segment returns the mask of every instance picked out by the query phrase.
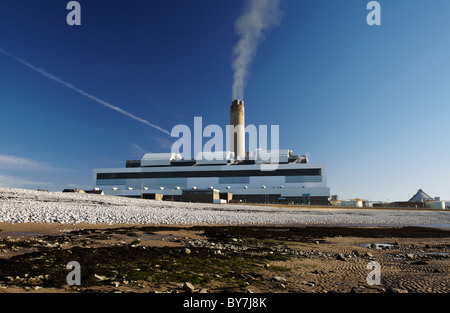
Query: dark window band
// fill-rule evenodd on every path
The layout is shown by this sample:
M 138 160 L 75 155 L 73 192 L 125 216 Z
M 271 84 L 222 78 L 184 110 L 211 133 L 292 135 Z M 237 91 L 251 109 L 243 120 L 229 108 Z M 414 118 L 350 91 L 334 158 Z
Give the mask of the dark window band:
M 318 169 L 280 169 L 272 171 L 250 170 L 228 171 L 211 171 L 179 172 L 149 172 L 127 173 L 97 173 L 97 179 L 136 179 L 159 178 L 185 178 L 208 177 L 233 177 L 240 176 L 238 177 L 249 176 L 319 176 L 323 174 L 320 168 Z

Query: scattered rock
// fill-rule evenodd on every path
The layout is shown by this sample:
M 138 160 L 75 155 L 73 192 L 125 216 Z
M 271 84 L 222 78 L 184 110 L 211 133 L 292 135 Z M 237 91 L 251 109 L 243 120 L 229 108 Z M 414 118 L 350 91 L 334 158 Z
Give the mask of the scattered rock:
M 286 278 L 279 276 L 274 276 L 273 279 L 274 280 L 278 282 L 282 283 L 286 282 Z
M 342 261 L 346 261 L 346 259 L 344 255 L 342 254 L 337 254 L 336 259 Z
M 356 286 L 358 287 L 353 287 L 350 292 L 351 293 L 366 293 L 367 291 L 365 287 L 361 286 Z
M 187 292 L 191 293 L 194 292 L 195 288 L 190 282 L 186 282 L 182 285 L 184 286 L 181 288 Z
M 390 287 L 388 287 L 386 291 L 388 293 L 408 293 L 408 291 L 403 289 L 396 288 Z
M 417 261 L 410 264 L 417 265 L 427 265 L 428 263 L 427 261 L 419 260 L 421 261 Z
M 111 285 L 115 287 L 116 288 L 120 286 L 120 283 L 118 281 L 115 281 L 111 282 Z
M 303 281 L 302 284 L 310 287 L 314 287 L 315 285 L 315 283 L 311 281 Z
M 105 276 L 101 276 L 101 275 L 94 274 L 94 276 L 96 279 L 102 281 L 107 280 L 109 279 Z
M 256 280 L 256 278 L 248 274 L 241 274 L 238 276 L 246 280 Z

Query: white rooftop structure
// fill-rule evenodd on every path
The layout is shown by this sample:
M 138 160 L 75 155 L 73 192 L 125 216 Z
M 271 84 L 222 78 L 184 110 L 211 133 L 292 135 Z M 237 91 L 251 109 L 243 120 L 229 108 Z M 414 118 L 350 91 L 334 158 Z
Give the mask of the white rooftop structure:
M 142 157 L 141 162 L 141 166 L 155 166 L 170 165 L 172 160 L 181 160 L 182 158 L 180 154 L 174 153 L 147 153 Z

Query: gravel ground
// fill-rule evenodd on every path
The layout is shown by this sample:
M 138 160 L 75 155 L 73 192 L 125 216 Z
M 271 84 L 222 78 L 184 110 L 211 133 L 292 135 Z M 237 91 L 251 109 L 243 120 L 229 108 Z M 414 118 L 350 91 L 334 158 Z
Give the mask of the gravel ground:
M 74 224 L 78 223 L 97 224 L 164 224 L 181 225 L 204 224 L 239 225 L 264 224 L 291 225 L 398 225 L 430 225 L 450 227 L 450 211 L 442 211 L 396 210 L 338 209 L 334 210 L 326 209 L 295 209 L 242 205 L 188 203 L 134 199 L 110 196 L 86 194 L 47 192 L 6 188 L 0 188 L 0 222 L 19 223 L 33 222 L 40 223 L 63 223 Z

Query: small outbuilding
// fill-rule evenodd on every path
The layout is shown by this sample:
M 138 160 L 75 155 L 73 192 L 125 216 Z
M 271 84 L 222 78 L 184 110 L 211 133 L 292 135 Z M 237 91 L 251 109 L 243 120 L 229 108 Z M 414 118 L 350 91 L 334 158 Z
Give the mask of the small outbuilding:
M 191 189 L 189 190 L 187 189 L 182 191 L 182 201 L 185 202 L 195 202 L 208 203 L 212 203 L 216 200 L 220 200 L 219 190 L 215 189 Z

